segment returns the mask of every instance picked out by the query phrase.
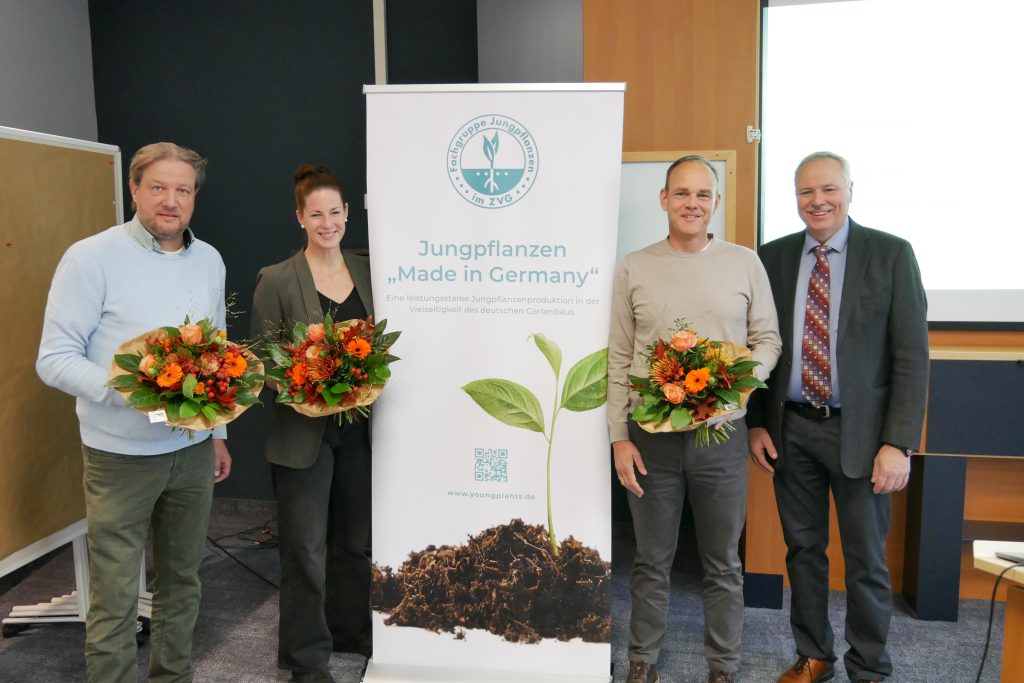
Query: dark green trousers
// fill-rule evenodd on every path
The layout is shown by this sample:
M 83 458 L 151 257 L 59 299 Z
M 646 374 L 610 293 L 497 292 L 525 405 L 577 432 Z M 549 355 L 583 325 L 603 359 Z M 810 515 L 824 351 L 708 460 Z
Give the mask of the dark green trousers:
M 199 565 L 202 559 L 212 497 L 215 462 L 211 438 L 177 451 L 157 456 L 125 456 L 83 446 L 85 494 L 90 577 L 89 586 L 90 605 L 86 621 L 85 655 L 88 680 L 92 683 L 135 683 L 138 678 L 137 648 L 135 640 L 140 568 L 148 530 L 152 531 L 154 571 L 149 681 L 165 683 L 192 681 L 191 643 L 200 603 Z

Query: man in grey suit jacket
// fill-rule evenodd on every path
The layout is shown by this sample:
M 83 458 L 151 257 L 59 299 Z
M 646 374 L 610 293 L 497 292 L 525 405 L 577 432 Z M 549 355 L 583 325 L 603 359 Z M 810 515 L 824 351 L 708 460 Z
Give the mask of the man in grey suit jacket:
M 881 681 L 893 672 L 885 646 L 893 605 L 884 548 L 890 519 L 890 493 L 906 487 L 910 469 L 909 455 L 919 446 L 929 369 L 925 295 L 912 246 L 898 237 L 858 225 L 847 216 L 853 190 L 847 160 L 826 151 L 805 157 L 796 170 L 797 207 L 807 230 L 766 243 L 759 252 L 772 286 L 783 342 L 782 354 L 765 391 L 752 395 L 747 417 L 750 453 L 758 467 L 772 476 L 787 549 L 786 564 L 792 588 L 791 621 L 798 657 L 795 665 L 780 676 L 779 683 L 830 681 L 834 677 L 834 637 L 828 618 L 828 580 L 829 490 L 835 498 L 846 569 L 847 606 L 846 638 L 850 646 L 843 660 L 852 681 Z M 805 318 L 828 321 L 827 330 L 804 331 Z M 814 373 L 825 388 L 807 389 Z M 820 303 L 821 288 L 826 291 L 824 310 L 807 305 Z M 821 283 L 817 295 L 808 293 L 808 283 Z M 822 342 L 816 358 L 811 345 Z

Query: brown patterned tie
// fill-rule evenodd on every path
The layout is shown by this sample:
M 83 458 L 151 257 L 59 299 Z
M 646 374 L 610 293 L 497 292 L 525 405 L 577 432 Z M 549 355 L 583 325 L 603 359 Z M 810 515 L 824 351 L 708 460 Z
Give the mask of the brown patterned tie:
M 817 259 L 810 276 L 807 293 L 801 359 L 802 387 L 802 396 L 814 406 L 824 405 L 832 394 L 831 376 L 829 320 L 830 272 L 827 255 L 831 248 L 823 243 L 813 248 Z

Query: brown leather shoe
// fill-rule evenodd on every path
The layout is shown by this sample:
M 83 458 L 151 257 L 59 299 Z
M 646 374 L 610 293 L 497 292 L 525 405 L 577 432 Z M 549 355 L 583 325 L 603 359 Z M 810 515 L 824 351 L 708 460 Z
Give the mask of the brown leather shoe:
M 832 680 L 834 676 L 834 669 L 832 661 L 816 659 L 800 656 L 794 665 L 779 677 L 777 683 L 819 683 Z
M 628 675 L 625 683 L 659 683 L 660 678 L 656 666 L 645 662 L 635 661 L 631 661 Z
M 719 672 L 710 672 L 706 683 L 735 683 L 735 673 Z

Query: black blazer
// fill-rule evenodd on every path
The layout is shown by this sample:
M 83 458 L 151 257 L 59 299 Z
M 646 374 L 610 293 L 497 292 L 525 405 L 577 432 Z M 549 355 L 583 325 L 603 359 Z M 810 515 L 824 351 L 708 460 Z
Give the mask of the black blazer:
M 907 241 L 887 233 L 861 226 L 851 220 L 836 344 L 839 383 L 842 399 L 841 463 L 844 474 L 854 478 L 870 476 L 875 456 L 883 443 L 912 448 L 919 447 L 924 416 L 929 364 L 925 293 L 913 249 Z M 782 355 L 768 380 L 768 391 L 754 391 L 748 404 L 747 425 L 767 428 L 780 456 L 778 467 L 785 467 L 781 436 L 783 407 L 792 370 L 794 303 L 797 277 L 805 233 L 801 231 L 764 244 L 758 251 L 771 283 L 782 336 Z
M 252 334 L 268 341 L 278 341 L 268 337 L 281 329 L 282 323 L 289 324 L 299 320 L 309 323 L 322 322 L 324 317 L 311 272 L 303 250 L 287 260 L 260 270 L 254 294 L 251 322 Z M 314 418 L 303 416 L 284 404 L 271 403 L 271 417 L 264 454 L 269 462 L 299 469 L 309 468 L 315 461 L 328 419 L 337 419 L 333 416 Z M 353 280 L 356 292 L 369 315 L 374 315 L 370 276 L 370 263 L 367 255 L 344 249 L 342 255 Z

